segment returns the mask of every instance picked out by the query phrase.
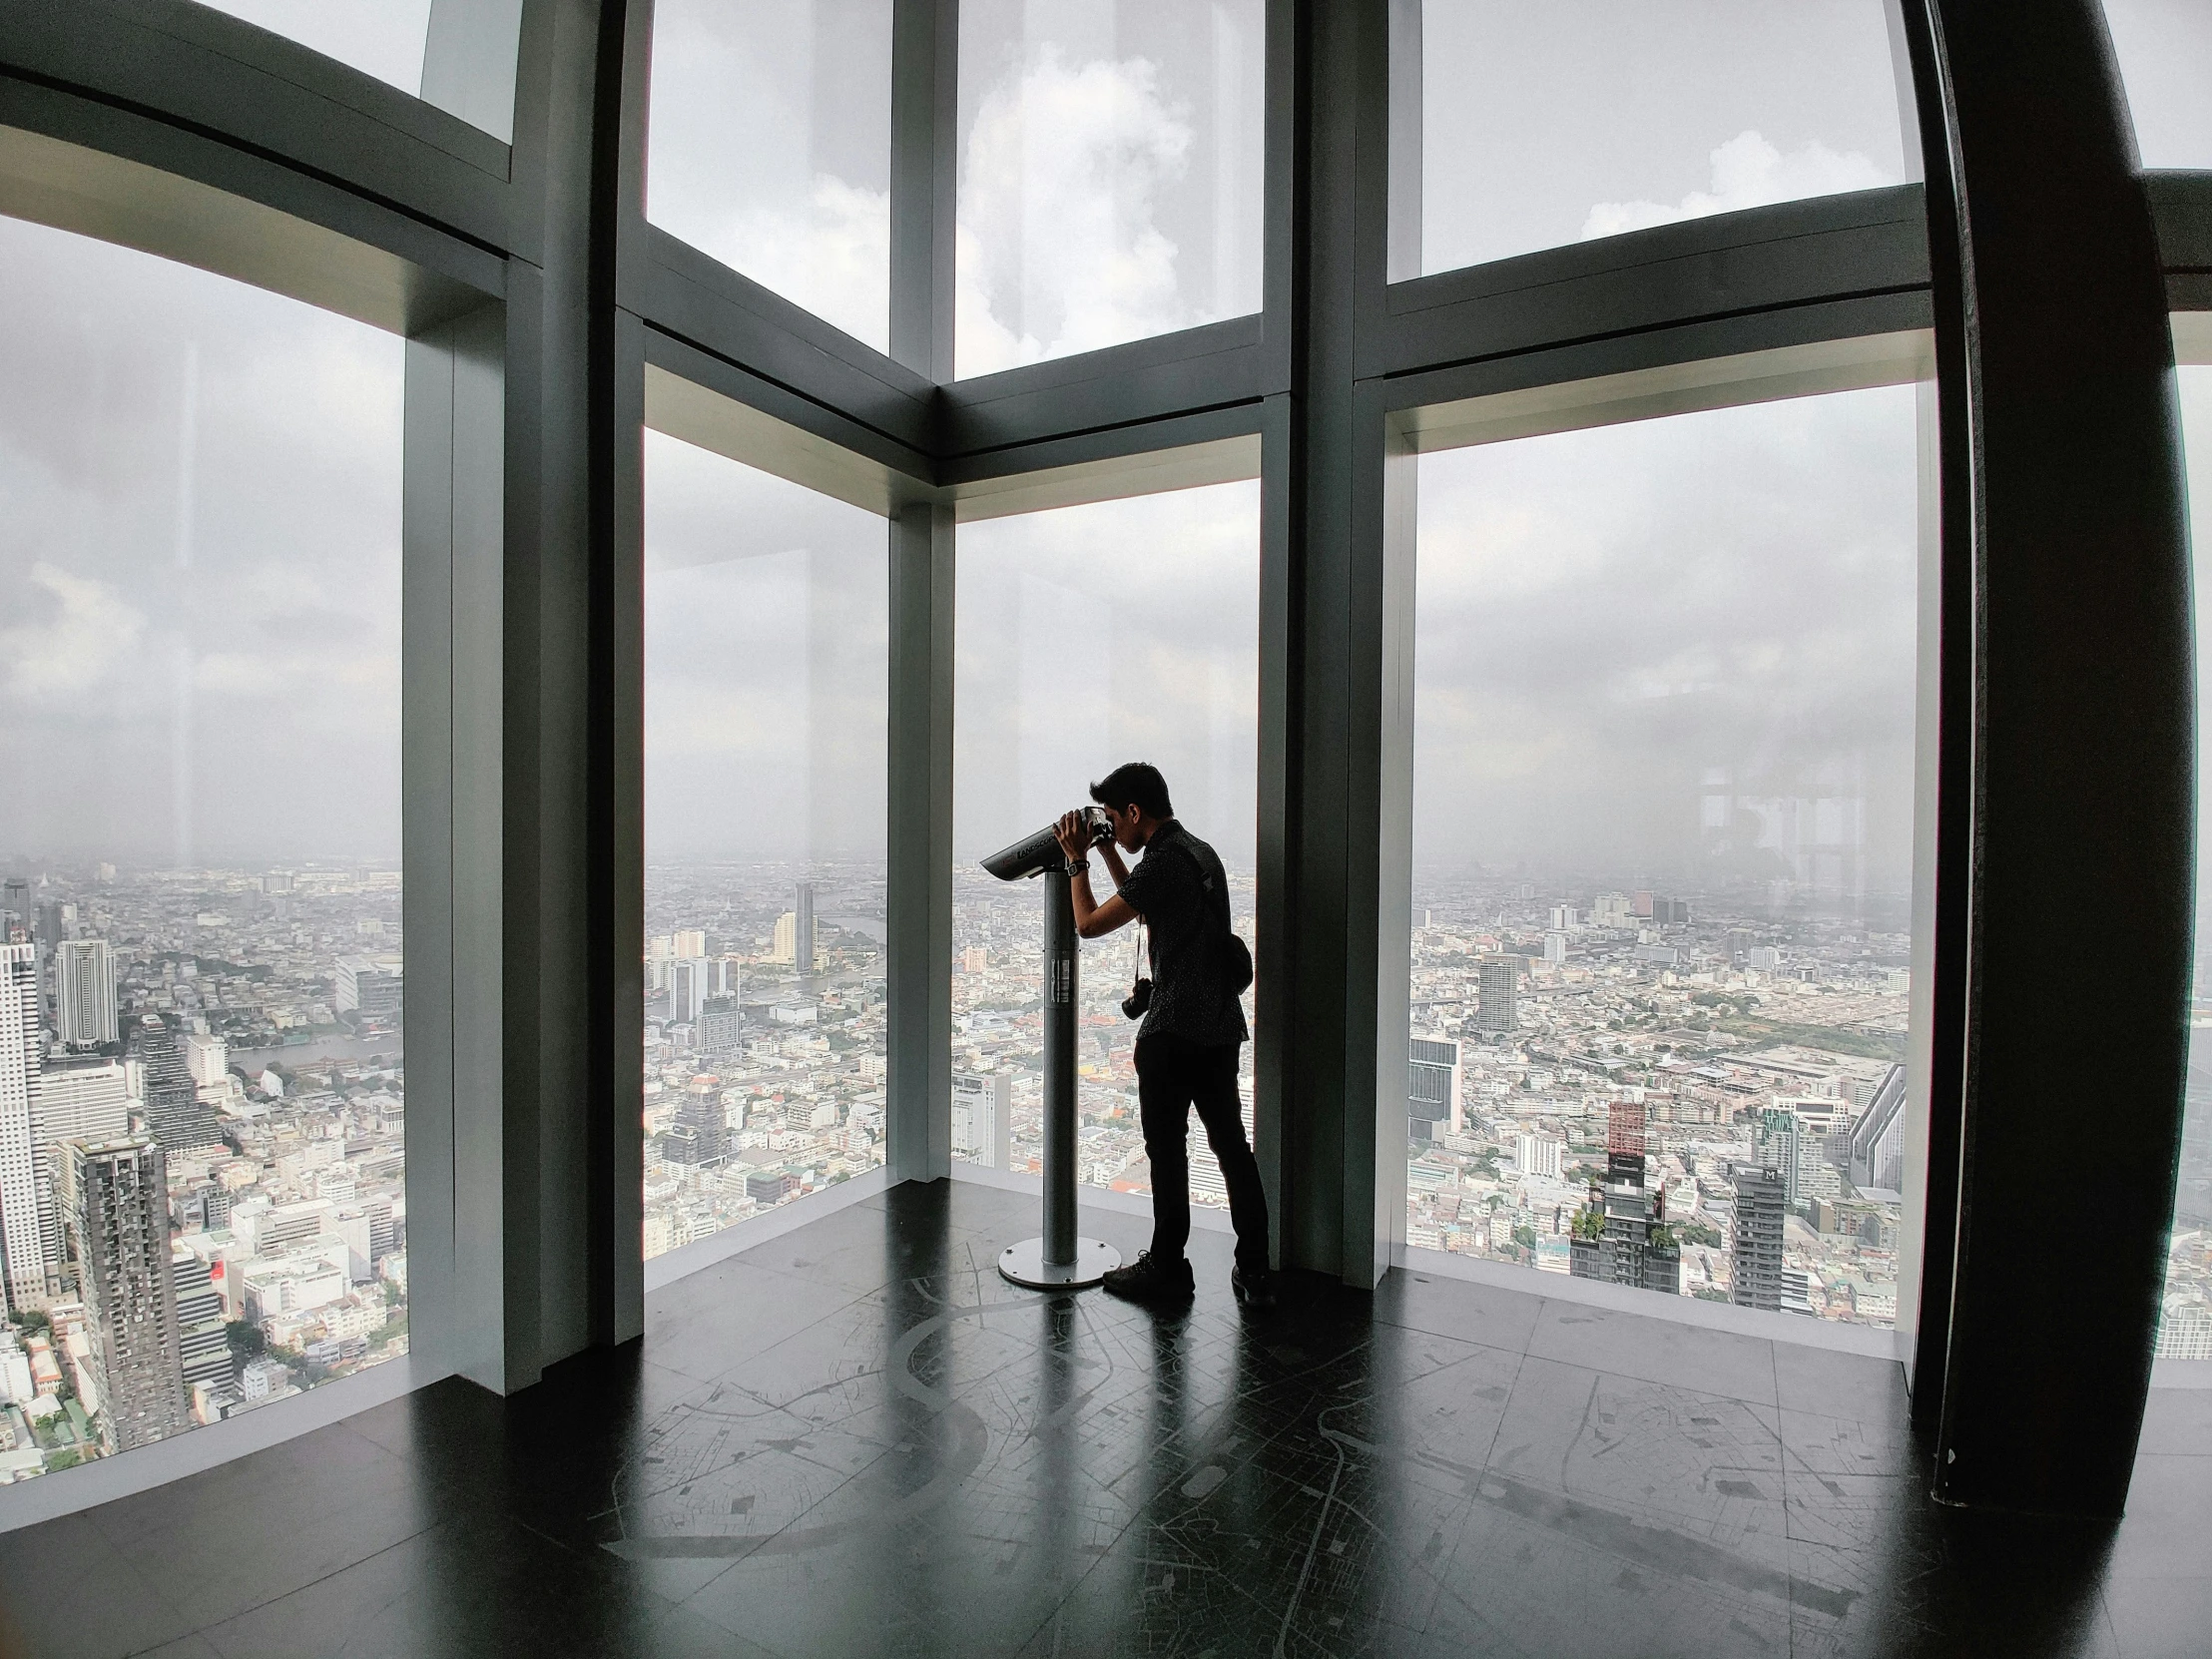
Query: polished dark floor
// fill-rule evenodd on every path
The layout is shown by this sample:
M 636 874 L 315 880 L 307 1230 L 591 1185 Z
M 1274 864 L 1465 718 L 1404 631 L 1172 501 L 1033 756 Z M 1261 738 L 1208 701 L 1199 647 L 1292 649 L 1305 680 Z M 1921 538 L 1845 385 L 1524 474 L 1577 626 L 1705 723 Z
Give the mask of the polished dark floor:
M 2156 1394 L 2129 1517 L 2117 1527 L 1991 1519 L 1936 1509 L 1923 1495 L 1897 1367 L 1470 1286 L 1395 1275 L 1374 1299 L 1319 1293 L 1268 1318 L 1241 1315 L 1227 1294 L 1228 1240 L 1199 1234 L 1200 1298 L 1187 1316 L 1161 1319 L 1093 1294 L 1050 1300 L 1003 1286 L 991 1268 L 999 1247 L 1035 1228 L 1034 1202 L 961 1183 L 896 1189 L 686 1280 L 653 1298 L 643 1351 L 574 1363 L 510 1401 L 454 1381 L 192 1479 L 0 1539 L 0 1593 L 25 1653 L 50 1656 L 795 1655 L 2212 1655 L 2212 1391 Z M 1103 1214 L 1085 1223 L 1133 1252 L 1143 1227 Z

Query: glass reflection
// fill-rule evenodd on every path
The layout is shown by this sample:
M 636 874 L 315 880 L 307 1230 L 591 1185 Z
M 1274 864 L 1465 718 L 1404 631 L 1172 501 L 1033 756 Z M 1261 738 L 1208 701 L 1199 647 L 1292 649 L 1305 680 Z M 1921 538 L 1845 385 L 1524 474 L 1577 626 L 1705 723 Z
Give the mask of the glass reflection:
M 960 8 L 956 373 L 976 375 L 1256 311 L 1260 306 L 1265 7 L 1258 0 L 966 0 Z
M 1502 0 L 1426 0 L 1421 6 L 1418 268 L 1391 272 L 1397 279 L 1717 213 L 1908 182 L 1919 177 L 1919 161 L 1904 145 L 1885 0 L 1828 0 L 1784 7 L 1756 0 L 1567 0 L 1534 7 Z
M 659 0 L 654 18 L 646 195 L 649 221 L 880 351 L 889 349 L 889 183 L 892 9 L 890 0 Z
M 959 529 L 955 659 L 953 1154 L 966 1162 L 1020 1173 L 1041 1168 L 1043 896 L 1038 882 L 1001 883 L 976 868 L 977 860 L 1086 800 L 1088 785 L 1125 760 L 1147 759 L 1164 772 L 1180 819 L 1217 849 L 1230 875 L 1233 917 L 1251 941 L 1257 827 L 1259 485 L 1240 482 L 973 523 Z M 1135 972 L 1134 928 L 1083 944 L 1078 1051 L 1080 1181 L 1140 1195 L 1150 1190 L 1136 1100 L 1133 1023 L 1120 1010 Z M 1192 1135 L 1193 1202 L 1226 1209 L 1226 1188 L 1202 1133 Z M 1243 1085 L 1251 1130 L 1251 1044 L 1245 1045 Z
M 257 288 L 53 230 L 0 219 L 11 300 L 0 323 L 0 1480 L 33 1477 L 248 1411 L 408 1352 L 400 836 L 401 340 Z
M 1420 458 L 1407 1233 L 1411 1245 L 1667 1292 L 1876 1327 L 1895 1324 L 1911 971 L 1919 535 L 1916 388 L 1903 386 L 1687 415 L 1433 454 Z
M 888 529 L 881 518 L 655 432 L 646 433 L 646 626 L 645 1254 L 648 1259 L 883 1162 L 886 1036 L 883 978 L 888 649 Z

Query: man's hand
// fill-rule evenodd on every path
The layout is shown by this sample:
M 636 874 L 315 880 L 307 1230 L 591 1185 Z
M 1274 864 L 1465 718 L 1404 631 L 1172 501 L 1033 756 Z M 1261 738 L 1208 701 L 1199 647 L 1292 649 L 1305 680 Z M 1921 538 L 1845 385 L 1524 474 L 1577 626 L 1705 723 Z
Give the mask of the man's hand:
M 1090 848 L 1090 829 L 1084 814 L 1079 811 L 1071 811 L 1063 816 L 1056 825 L 1056 837 L 1067 858 L 1072 862 L 1086 859 Z

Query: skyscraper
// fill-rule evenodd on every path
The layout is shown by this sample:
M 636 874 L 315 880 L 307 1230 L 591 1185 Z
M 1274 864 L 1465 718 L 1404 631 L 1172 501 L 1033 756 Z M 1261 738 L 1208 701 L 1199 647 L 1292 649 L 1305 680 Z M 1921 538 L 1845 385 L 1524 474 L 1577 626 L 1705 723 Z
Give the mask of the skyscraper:
M 143 1069 L 144 1102 L 151 1135 L 168 1152 L 182 1152 L 221 1143 L 215 1107 L 201 1101 L 178 1032 L 156 1015 L 141 1017 L 132 1044 Z
M 15 930 L 20 929 L 28 939 L 33 925 L 29 883 L 23 877 L 9 877 L 0 888 L 0 943 L 13 942 Z
M 1783 1290 L 1783 1244 L 1786 1197 L 1782 1173 L 1771 1167 L 1738 1165 L 1732 1170 L 1737 1193 L 1732 1258 L 1732 1301 L 1738 1305 L 1772 1311 L 1781 1310 Z
M 1430 1140 L 1435 1123 L 1446 1122 L 1456 1131 L 1460 1113 L 1460 1070 L 1458 1045 L 1455 1041 L 1415 1038 L 1409 1040 L 1408 1088 L 1408 1117 L 1411 1139 Z
M 100 1142 L 120 1138 L 129 1131 L 129 1097 L 124 1065 L 119 1061 L 95 1055 L 49 1056 L 39 1071 L 37 1099 L 39 1128 L 35 1162 L 39 1186 L 42 1245 L 52 1295 L 65 1291 L 64 1225 L 56 1193 L 67 1151 L 62 1143 L 73 1141 Z
M 1009 1168 L 1012 1072 L 1002 1071 L 989 1074 L 954 1074 L 951 1084 L 952 1148 L 955 1155 L 988 1168 L 1003 1170 Z
M 1881 1081 L 1865 1111 L 1851 1131 L 1849 1175 L 1855 1188 L 1894 1191 L 1902 1190 L 1906 1094 L 1906 1073 L 1903 1065 L 1894 1065 Z
M 146 1445 L 189 1427 L 174 1281 L 163 1150 L 144 1136 L 96 1143 L 72 1142 L 65 1145 L 64 1205 L 98 1370 L 108 1441 L 119 1451 Z
M 667 964 L 665 1002 L 662 1009 L 663 1017 L 671 1024 L 696 1024 L 708 996 L 709 964 L 705 957 L 680 957 Z
M 228 1383 L 234 1377 L 221 1293 L 214 1287 L 208 1263 L 173 1241 L 171 1277 L 176 1305 L 182 1382 L 188 1393 L 195 1382 Z
M 1519 975 L 1519 958 L 1512 956 L 1493 956 L 1480 962 L 1476 1025 L 1480 1031 L 1503 1032 L 1517 1029 L 1517 994 Z
M 333 1011 L 363 1031 L 387 1032 L 400 1026 L 403 1016 L 404 978 L 401 958 L 388 956 L 375 958 L 359 957 L 341 958 L 336 962 L 333 977 Z
M 1754 1138 L 1755 1152 L 1762 1166 L 1776 1171 L 1782 1179 L 1785 1205 L 1794 1210 L 1803 1202 L 1804 1127 L 1798 1115 L 1786 1107 L 1762 1107 Z
M 28 943 L 0 944 L 0 1271 L 4 1271 L 6 1302 L 11 1313 L 44 1306 L 53 1291 L 48 1281 L 53 1226 L 39 1167 L 39 1155 L 44 1139 L 40 1099 L 41 1039 L 39 980 L 35 947 Z
M 115 964 L 111 945 L 104 939 L 73 939 L 50 946 L 55 952 L 57 982 L 57 1035 L 63 1046 L 82 1049 L 115 1043 L 119 1038 Z
M 795 961 L 801 975 L 812 974 L 815 969 L 815 931 L 814 888 L 812 882 L 800 882 L 797 886 L 797 896 L 795 910 Z

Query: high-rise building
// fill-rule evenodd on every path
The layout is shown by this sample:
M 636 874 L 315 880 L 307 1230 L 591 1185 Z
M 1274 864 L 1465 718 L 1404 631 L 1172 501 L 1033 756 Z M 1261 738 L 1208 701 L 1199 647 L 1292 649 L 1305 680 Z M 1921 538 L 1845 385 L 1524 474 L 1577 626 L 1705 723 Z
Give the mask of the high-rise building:
M 955 1074 L 951 1084 L 952 1149 L 955 1156 L 992 1169 L 1004 1170 L 1009 1167 L 1012 1072 L 1001 1071 L 988 1074 Z
M 1515 1162 L 1520 1175 L 1558 1180 L 1562 1178 L 1565 1143 L 1556 1137 L 1524 1132 L 1515 1137 Z
M 799 882 L 797 886 L 795 913 L 795 961 L 799 972 L 804 975 L 815 972 L 815 928 L 814 887 L 811 882 Z
M 709 961 L 702 957 L 680 957 L 668 963 L 661 1015 L 667 1023 L 691 1025 L 697 1021 L 709 994 Z
M 0 888 L 0 943 L 15 942 L 15 934 L 19 929 L 27 943 L 33 927 L 33 915 L 28 881 L 21 877 L 9 877 Z
M 678 929 L 671 935 L 672 955 L 677 958 L 698 958 L 707 956 L 706 932 L 702 929 Z
M 225 1384 L 233 1381 L 233 1370 L 221 1293 L 214 1287 L 208 1262 L 173 1242 L 171 1276 L 176 1307 L 181 1375 L 188 1393 L 196 1383 Z
M 1685 900 L 1662 897 L 1654 897 L 1651 902 L 1650 917 L 1655 925 L 1674 925 L 1687 924 L 1690 920 L 1690 904 Z
M 743 1041 L 744 1021 L 739 1005 L 733 997 L 709 997 L 699 1009 L 695 1031 L 696 1045 L 705 1053 L 721 1053 L 736 1050 Z
M 115 965 L 111 945 L 104 939 L 72 939 L 52 945 L 56 967 L 57 1038 L 66 1047 L 83 1049 L 116 1043 L 118 1039 L 118 1014 Z
M 1797 1113 L 1786 1107 L 1761 1108 L 1754 1132 L 1755 1155 L 1762 1166 L 1777 1171 L 1784 1184 L 1785 1204 L 1794 1211 L 1803 1201 L 1803 1155 L 1806 1139 L 1803 1123 Z
M 1432 1137 L 1435 1123 L 1446 1123 L 1455 1134 L 1461 1123 L 1461 1068 L 1457 1041 L 1413 1038 L 1409 1042 L 1408 1093 L 1408 1119 L 1411 1138 L 1425 1140 Z
M 1893 1065 L 1881 1081 L 1867 1107 L 1851 1131 L 1849 1176 L 1855 1188 L 1902 1192 L 1906 1094 L 1906 1072 L 1903 1065 Z
M 155 1014 L 141 1017 L 131 1043 L 140 1066 L 144 1104 L 150 1133 L 166 1152 L 175 1153 L 221 1144 L 216 1109 L 201 1100 L 180 1039 L 181 1033 Z
M 64 1226 L 55 1192 L 66 1153 L 63 1143 L 74 1141 L 108 1141 L 129 1133 L 129 1090 L 123 1063 L 97 1055 L 49 1056 L 40 1070 L 37 1095 L 40 1126 L 36 1163 L 40 1194 L 43 1247 L 51 1289 L 61 1291 L 60 1277 L 66 1269 Z
M 220 1085 L 224 1082 L 228 1072 L 228 1046 L 223 1038 L 202 1032 L 189 1032 L 183 1037 L 187 1064 L 197 1086 L 203 1089 Z
M 55 1288 L 49 1282 L 55 1231 L 46 1182 L 42 1180 L 40 1156 L 45 1140 L 40 1092 L 42 1054 L 39 976 L 35 946 L 26 942 L 0 944 L 0 1271 L 4 1271 L 6 1303 L 12 1313 L 44 1306 Z
M 152 1443 L 191 1426 L 183 1372 L 162 1147 L 143 1136 L 96 1143 L 65 1143 L 64 1206 L 102 1393 L 106 1439 L 119 1451 Z
M 1546 962 L 1554 965 L 1563 964 L 1567 953 L 1568 935 L 1562 930 L 1546 930 L 1543 942 L 1543 955 Z
M 1737 1305 L 1780 1312 L 1783 1296 L 1783 1238 L 1787 1201 L 1783 1175 L 1776 1168 L 1760 1165 L 1736 1165 L 1732 1172 L 1737 1194 L 1733 1224 L 1732 1299 Z
M 398 956 L 340 958 L 334 966 L 333 1011 L 363 1031 L 388 1032 L 399 1028 L 403 1019 L 404 994 L 403 961 Z
M 1518 1029 L 1517 996 L 1521 958 L 1514 956 L 1491 956 L 1479 963 L 1477 1029 L 1488 1032 L 1505 1032 Z
M 796 911 L 788 911 L 779 916 L 774 926 L 771 956 L 772 961 L 779 964 L 794 964 L 797 959 L 798 920 Z

